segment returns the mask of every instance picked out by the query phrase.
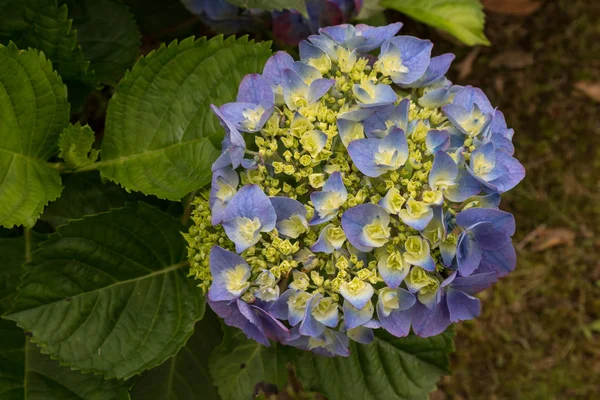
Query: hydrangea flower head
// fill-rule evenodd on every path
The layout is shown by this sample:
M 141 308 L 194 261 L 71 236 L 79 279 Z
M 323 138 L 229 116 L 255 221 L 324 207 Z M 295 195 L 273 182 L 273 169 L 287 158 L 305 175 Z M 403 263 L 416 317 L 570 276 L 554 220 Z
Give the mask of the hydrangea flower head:
M 194 224 L 187 235 L 192 272 L 206 292 L 210 306 L 228 324 L 242 329 L 248 336 L 268 346 L 270 339 L 328 356 L 347 356 L 349 339 L 366 344 L 374 339 L 374 330 L 381 329 L 399 337 L 413 333 L 425 337 L 442 333 L 451 323 L 475 318 L 480 312 L 480 301 L 475 295 L 515 268 L 516 258 L 511 239 L 516 227 L 512 215 L 498 209 L 500 194 L 514 187 L 525 175 L 524 167 L 513 157 L 512 134 L 501 112 L 495 110 L 480 89 L 456 86 L 444 77 L 454 56 L 447 54 L 431 58 L 432 43 L 409 36 L 395 36 L 401 24 L 380 27 L 342 25 L 325 28 L 300 45 L 300 62 L 279 51 L 268 61 L 262 74 L 250 74 L 241 82 L 236 102 L 211 106 L 225 130 L 222 153 L 214 165 L 211 190 L 195 199 Z

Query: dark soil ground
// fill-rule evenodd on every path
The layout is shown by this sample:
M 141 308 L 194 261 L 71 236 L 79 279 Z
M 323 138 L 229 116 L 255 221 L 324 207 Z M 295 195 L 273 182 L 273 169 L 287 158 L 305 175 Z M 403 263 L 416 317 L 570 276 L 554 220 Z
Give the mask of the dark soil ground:
M 548 0 L 534 13 L 526 17 L 487 13 L 486 33 L 492 44 L 490 48 L 471 49 L 444 39 L 428 28 L 408 21 L 403 29 L 433 40 L 438 51 L 452 51 L 458 55 L 450 77 L 454 82 L 481 87 L 515 130 L 516 155 L 527 168 L 527 177 L 517 188 L 503 197 L 502 208 L 515 214 L 518 230 L 514 239 L 519 258 L 517 269 L 491 289 L 481 294 L 484 306 L 480 319 L 457 325 L 456 352 L 453 356 L 453 375 L 444 379 L 439 390 L 431 396 L 437 399 L 600 399 L 600 237 L 600 100 L 597 86 L 595 103 L 592 96 L 584 94 L 600 84 L 600 0 Z M 391 19 L 407 20 L 399 15 L 391 15 Z

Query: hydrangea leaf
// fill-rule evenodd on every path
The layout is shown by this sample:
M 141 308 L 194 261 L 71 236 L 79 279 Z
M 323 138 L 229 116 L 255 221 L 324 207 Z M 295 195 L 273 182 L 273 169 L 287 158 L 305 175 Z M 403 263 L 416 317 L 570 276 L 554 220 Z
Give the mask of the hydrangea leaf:
M 86 215 L 91 215 L 108 211 L 113 208 L 119 208 L 124 206 L 126 202 L 141 200 L 142 196 L 138 194 L 128 193 L 117 185 L 110 182 L 102 182 L 97 172 L 91 170 L 91 172 L 72 174 L 67 177 L 64 181 L 64 188 L 60 198 L 49 205 L 40 218 L 49 223 L 55 228 L 66 223 L 72 219 L 79 219 Z
M 0 319 L 0 389 L 0 398 L 9 400 L 26 398 L 32 400 L 84 398 L 109 399 L 127 398 L 124 384 L 115 380 L 107 381 L 102 377 L 91 374 L 85 375 L 62 366 L 48 356 L 42 355 L 37 347 L 29 342 L 26 333 L 13 322 Z M 0 314 L 7 310 L 15 294 L 20 277 L 24 271 L 21 267 L 37 248 L 40 241 L 47 237 L 31 231 L 25 237 L 0 239 L 0 283 Z
M 478 45 L 489 45 L 490 43 L 484 33 L 484 27 L 485 17 L 480 0 L 423 0 L 419 1 L 407 0 L 383 0 L 380 4 L 384 7 L 393 9 L 405 14 L 417 20 L 448 32 L 464 43 L 470 46 Z
M 0 225 L 10 228 L 15 225 L 33 226 L 46 204 L 59 196 L 62 189 L 59 172 L 45 161 L 57 153 L 57 143 L 61 131 L 68 124 L 69 112 L 66 89 L 58 75 L 53 71 L 51 62 L 35 50 L 19 51 L 15 45 L 11 43 L 6 47 L 0 44 L 0 199 Z
M 138 61 L 131 72 L 120 82 L 108 108 L 106 128 L 102 148 L 102 161 L 99 166 L 103 176 L 118 183 L 127 189 L 155 195 L 160 198 L 177 200 L 210 182 L 211 164 L 219 154 L 218 145 L 224 132 L 210 110 L 210 103 L 221 104 L 235 100 L 238 85 L 246 74 L 260 71 L 271 53 L 269 43 L 252 43 L 245 37 L 238 39 L 219 36 L 210 40 L 190 38 L 161 47 Z
M 223 334 L 220 323 L 213 311 L 207 310 L 202 320 L 196 324 L 194 333 L 183 348 L 178 352 L 176 356 L 172 357 L 159 366 L 143 374 L 136 382 L 131 394 L 131 400 L 143 400 L 152 398 L 176 400 L 219 400 L 217 390 L 213 385 L 208 369 L 209 359 L 210 354 L 221 342 Z
M 210 372 L 219 394 L 223 400 L 234 400 L 251 398 L 258 384 L 274 384 L 282 387 L 287 381 L 286 359 L 273 342 L 271 347 L 266 347 L 253 340 L 249 339 L 238 329 L 224 326 L 225 337 L 222 343 L 215 349 L 210 358 Z
M 303 14 L 304 16 L 308 16 L 306 4 L 306 0 L 226 0 L 230 3 L 242 7 L 252 9 L 258 9 L 270 11 L 275 10 L 281 10 L 285 9 L 296 10 Z
M 60 136 L 59 145 L 59 157 L 63 159 L 69 168 L 76 169 L 94 163 L 97 159 L 99 155 L 99 151 L 92 148 L 95 138 L 94 133 L 88 125 L 83 126 L 78 122 L 74 125 L 70 125 L 64 129 Z
M 95 80 L 88 61 L 84 60 L 84 55 L 77 39 L 77 32 L 72 29 L 72 21 L 68 17 L 68 9 L 66 5 L 58 6 L 57 0 L 25 0 L 16 2 L 11 0 L 0 0 L 0 13 L 3 17 L 0 23 L 0 39 L 13 40 L 21 48 L 31 47 L 43 52 L 53 63 L 55 68 L 64 80 L 80 80 L 92 84 Z
M 308 352 L 301 353 L 294 361 L 297 373 L 307 390 L 317 391 L 332 399 L 342 398 L 350 400 L 373 400 L 380 399 L 393 400 L 416 399 L 428 399 L 428 393 L 434 390 L 440 376 L 449 373 L 449 353 L 453 351 L 453 332 L 449 330 L 440 335 L 424 339 L 413 335 L 403 338 L 396 338 L 385 332 L 377 331 L 374 342 L 366 346 L 351 341 L 350 350 L 351 355 L 347 358 L 340 357 L 332 358 L 320 357 Z
M 12 309 L 3 317 L 17 322 L 20 327 L 32 333 L 32 339 L 46 353 L 73 369 L 105 375 L 107 379 L 125 379 L 158 365 L 178 351 L 193 332 L 194 324 L 202 317 L 204 310 L 204 297 L 193 281 L 186 278 L 187 268 L 185 242 L 180 234 L 182 226 L 177 220 L 144 203 L 135 203 L 123 208 L 73 221 L 59 227 L 32 257 L 28 265 Z
M 85 0 L 76 2 L 70 8 L 73 19 L 73 28 L 78 30 L 79 43 L 82 47 L 85 59 L 89 60 L 98 80 L 104 83 L 114 85 L 119 77 L 123 75 L 125 71 L 133 65 L 138 55 L 141 38 L 134 18 L 127 7 L 118 1 L 112 0 Z

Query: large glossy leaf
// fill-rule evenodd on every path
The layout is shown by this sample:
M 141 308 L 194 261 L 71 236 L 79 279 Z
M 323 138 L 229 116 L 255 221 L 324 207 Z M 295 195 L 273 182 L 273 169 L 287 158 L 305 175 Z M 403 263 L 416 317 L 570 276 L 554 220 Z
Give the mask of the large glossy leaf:
M 0 399 L 8 400 L 89 399 L 126 399 L 126 390 L 122 382 L 114 381 L 106 381 L 102 377 L 91 374 L 85 375 L 62 366 L 46 355 L 42 355 L 37 347 L 29 342 L 26 333 L 13 322 L 0 319 Z M 23 272 L 22 265 L 37 247 L 37 243 L 46 237 L 29 231 L 25 237 L 6 239 L 0 239 L 0 314 L 5 311 L 16 290 L 19 279 Z
M 129 189 L 176 201 L 188 193 L 201 187 L 209 182 L 211 173 L 210 166 L 219 154 L 218 145 L 224 132 L 209 108 L 211 102 L 218 105 L 235 100 L 238 84 L 246 74 L 260 71 L 270 54 L 269 43 L 254 44 L 245 37 L 237 40 L 232 37 L 225 40 L 220 36 L 210 40 L 189 38 L 179 43 L 175 42 L 161 48 L 138 61 L 131 72 L 121 81 L 108 107 L 107 122 L 102 148 L 102 161 L 99 165 L 102 175 Z
M 213 385 L 208 369 L 210 353 L 220 344 L 223 335 L 220 322 L 212 311 L 208 309 L 203 319 L 196 324 L 195 331 L 186 344 L 176 355 L 166 361 L 158 367 L 144 373 L 137 381 L 131 393 L 132 400 L 143 400 L 155 398 L 165 400 L 219 400 L 217 390 Z
M 52 168 L 46 161 L 57 152 L 57 142 L 61 131 L 68 124 L 69 110 L 66 89 L 60 78 L 52 69 L 51 63 L 41 54 L 34 50 L 20 52 L 12 42 L 6 47 L 0 44 L 0 225 L 7 227 L 18 225 L 32 226 L 47 203 L 57 198 L 62 190 L 60 176 L 57 169 Z
M 270 11 L 275 10 L 280 10 L 287 9 L 296 10 L 307 16 L 307 11 L 306 0 L 226 0 L 230 3 L 242 7 L 252 9 L 258 9 Z
M 180 233 L 182 227 L 178 221 L 144 203 L 135 203 L 123 208 L 73 221 L 58 228 L 33 256 L 26 266 L 27 273 L 23 278 L 14 306 L 5 318 L 15 321 L 24 329 L 32 333 L 34 342 L 40 345 L 44 352 L 75 369 L 103 374 L 108 378 L 127 378 L 156 366 L 175 354 L 192 334 L 194 325 L 201 318 L 204 311 L 204 297 L 193 281 L 187 278 L 186 245 Z
M 273 384 L 281 387 L 286 383 L 288 375 L 286 368 L 287 357 L 277 348 L 276 344 L 272 342 L 272 347 L 266 347 L 246 337 L 240 329 L 224 326 L 225 337 L 222 343 L 215 349 L 210 358 L 210 371 L 219 394 L 223 400 L 242 400 L 251 399 L 259 387 L 265 384 Z
M 128 8 L 116 0 L 77 0 L 70 8 L 70 13 L 73 18 L 73 26 L 78 32 L 78 39 L 83 51 L 85 59 L 89 60 L 97 78 L 101 82 L 108 84 L 115 84 L 118 78 L 129 68 L 133 65 L 138 55 L 140 43 L 140 36 L 134 19 Z
M 432 391 L 441 375 L 449 373 L 449 353 L 453 351 L 453 331 L 448 331 L 440 335 L 425 339 L 413 335 L 405 338 L 396 338 L 384 332 L 378 332 L 374 342 L 369 345 L 363 345 L 352 342 L 350 350 L 352 354 L 347 358 L 340 357 L 332 358 L 320 357 L 306 351 L 294 360 L 296 372 L 306 389 L 320 392 L 331 399 L 360 400 L 377 400 L 428 399 L 428 393 Z
M 480 0 L 421 0 L 417 1 L 411 0 L 382 0 L 381 5 L 387 8 L 395 9 L 417 20 L 448 32 L 464 43 L 471 46 L 479 44 L 486 45 L 491 44 L 485 36 L 483 28 L 484 28 L 485 17 Z
M 84 216 L 96 214 L 108 211 L 113 208 L 118 208 L 123 207 L 126 203 L 141 200 L 143 196 L 136 194 L 128 193 L 117 185 L 110 182 L 102 182 L 96 170 L 91 172 L 72 174 L 68 176 L 64 180 L 64 188 L 60 198 L 54 202 L 50 203 L 42 215 L 41 220 L 48 222 L 55 228 L 66 223 L 72 219 L 78 219 Z
M 95 80 L 89 68 L 89 61 L 85 60 L 82 50 L 77 41 L 77 33 L 72 28 L 72 22 L 68 17 L 68 10 L 66 5 L 59 6 L 56 0 L 0 0 L 0 38 L 5 41 L 12 40 L 21 48 L 31 47 L 43 52 L 51 60 L 63 79 L 68 80 L 79 80 L 91 83 Z

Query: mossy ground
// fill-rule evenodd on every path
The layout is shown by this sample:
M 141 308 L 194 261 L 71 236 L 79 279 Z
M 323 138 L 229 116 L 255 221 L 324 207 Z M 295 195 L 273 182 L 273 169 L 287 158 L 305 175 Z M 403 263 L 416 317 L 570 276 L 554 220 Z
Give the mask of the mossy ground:
M 515 214 L 518 228 L 514 241 L 518 251 L 518 264 L 515 271 L 481 296 L 484 308 L 479 319 L 457 325 L 456 352 L 453 356 L 453 375 L 445 378 L 433 399 L 600 399 L 600 235 L 600 105 L 575 88 L 578 81 L 600 82 L 600 2 L 581 0 L 548 1 L 532 15 L 524 17 L 488 13 L 485 31 L 493 46 L 481 49 L 472 65 L 472 72 L 459 81 L 457 69 L 451 72 L 450 79 L 457 83 L 480 86 L 505 114 L 508 124 L 515 129 L 516 155 L 527 168 L 527 176 L 520 186 L 503 197 L 502 208 Z M 434 40 L 437 51 L 451 51 L 457 54 L 456 66 L 473 50 L 445 42 L 427 28 L 412 23 L 405 29 Z M 513 67 L 497 66 L 499 58 L 510 51 L 517 56 L 507 58 Z M 525 61 L 532 56 L 533 63 Z

